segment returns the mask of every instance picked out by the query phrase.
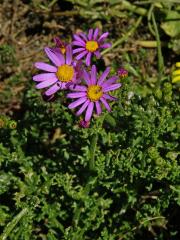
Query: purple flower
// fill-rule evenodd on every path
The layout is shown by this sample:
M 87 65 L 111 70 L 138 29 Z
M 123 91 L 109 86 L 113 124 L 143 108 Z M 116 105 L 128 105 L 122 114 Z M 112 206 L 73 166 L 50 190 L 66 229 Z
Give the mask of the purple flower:
M 51 48 L 51 49 L 54 53 L 59 54 L 60 53 L 64 55 L 66 53 L 66 49 L 68 45 L 67 44 L 67 43 L 61 41 L 61 39 L 57 37 L 56 38 L 55 36 L 54 41 L 56 45 L 55 47 Z
M 111 45 L 110 43 L 104 43 L 104 41 L 107 37 L 109 33 L 108 32 L 104 33 L 99 36 L 99 30 L 98 28 L 94 29 L 96 30 L 90 29 L 88 35 L 82 32 L 78 34 L 74 34 L 74 38 L 73 45 L 76 46 L 77 46 L 77 48 L 73 50 L 73 54 L 78 54 L 76 57 L 77 60 L 79 60 L 86 56 L 86 65 L 89 66 L 90 66 L 91 62 L 91 58 L 93 54 L 98 58 L 100 58 L 100 49 L 108 48 L 112 46 Z
M 112 91 L 121 87 L 121 83 L 116 83 L 118 76 L 114 76 L 105 81 L 105 80 L 108 75 L 110 71 L 109 67 L 103 72 L 101 76 L 97 79 L 97 72 L 96 67 L 97 66 L 93 65 L 90 74 L 84 70 L 83 71 L 83 79 L 85 80 L 86 86 L 81 85 L 77 85 L 73 88 L 71 88 L 75 91 L 68 94 L 67 95 L 68 98 L 77 99 L 72 103 L 67 106 L 71 109 L 81 106 L 77 112 L 76 114 L 77 116 L 81 115 L 86 109 L 85 118 L 85 122 L 89 122 L 92 116 L 93 111 L 95 106 L 97 115 L 100 115 L 102 112 L 101 104 L 103 104 L 110 113 L 111 109 L 107 101 L 108 100 L 116 100 L 116 98 L 108 94 L 109 91 Z
M 79 79 L 80 75 L 79 71 L 80 67 L 79 68 L 80 63 L 77 63 L 73 61 L 72 56 L 72 49 L 71 45 L 67 45 L 66 57 L 64 56 L 60 53 L 57 54 L 53 53 L 51 49 L 47 47 L 45 49 L 46 54 L 54 65 L 53 67 L 52 65 L 42 62 L 36 62 L 35 65 L 36 68 L 46 71 L 46 73 L 43 73 L 33 76 L 33 80 L 38 83 L 36 86 L 37 89 L 50 88 L 44 92 L 45 95 L 50 96 L 57 92 L 58 90 L 62 89 L 66 89 L 71 85 L 79 83 Z
M 82 128 L 89 128 L 90 124 L 90 121 L 87 122 L 82 119 L 81 119 L 79 123 L 79 126 Z
M 118 75 L 123 78 L 128 76 L 128 71 L 126 69 L 122 68 L 121 67 L 118 71 Z

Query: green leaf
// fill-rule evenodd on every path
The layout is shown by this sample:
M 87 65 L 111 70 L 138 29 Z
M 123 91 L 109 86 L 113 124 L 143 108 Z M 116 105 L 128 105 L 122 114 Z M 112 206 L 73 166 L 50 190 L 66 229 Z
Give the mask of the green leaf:
M 168 11 L 166 18 L 166 22 L 164 22 L 161 24 L 161 28 L 165 31 L 166 34 L 172 37 L 176 37 L 180 35 L 180 13 L 179 13 L 175 11 Z
M 116 120 L 109 114 L 107 114 L 105 118 L 105 121 L 113 127 L 117 126 L 116 125 Z

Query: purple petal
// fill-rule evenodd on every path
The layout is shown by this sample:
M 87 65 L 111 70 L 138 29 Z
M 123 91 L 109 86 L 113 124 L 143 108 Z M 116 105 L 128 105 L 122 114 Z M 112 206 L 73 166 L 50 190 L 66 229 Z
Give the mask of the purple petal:
M 108 94 L 103 94 L 103 96 L 102 97 L 109 100 L 114 101 L 118 100 L 119 99 Z
M 81 79 L 80 78 L 77 74 L 76 72 L 71 82 L 72 85 L 76 85 L 81 83 Z
M 79 110 L 78 110 L 76 114 L 77 116 L 81 115 L 88 105 L 89 105 L 90 101 L 88 98 L 84 104 L 83 102 L 83 104 Z
M 75 73 L 70 83 L 70 85 L 76 85 L 81 84 L 81 78 L 80 80 L 81 75 L 80 78 L 77 73 Z
M 104 81 L 108 75 L 110 71 L 110 67 L 107 67 L 106 69 L 102 74 L 99 79 L 97 84 L 101 86 Z
M 93 34 L 93 29 L 90 29 L 88 33 L 88 40 L 92 40 Z
M 68 89 L 67 84 L 66 82 L 61 82 L 59 81 L 58 83 L 61 89 Z
M 70 45 L 68 45 L 66 49 L 66 64 L 70 65 L 72 61 L 72 46 Z
M 88 121 L 86 122 L 90 121 L 92 114 L 94 106 L 94 102 L 90 102 L 87 108 L 85 116 L 85 121 Z
M 77 60 L 79 60 L 85 56 L 88 52 L 86 50 L 84 51 L 78 55 L 76 57 Z
M 84 69 L 83 70 L 83 77 L 87 84 L 88 85 L 92 84 L 91 83 L 91 80 L 88 72 Z
M 57 82 L 57 80 L 55 79 L 51 79 L 44 81 L 36 85 L 36 88 L 39 89 L 45 88 L 48 87 Z
M 95 103 L 96 107 L 97 115 L 100 115 L 102 111 L 102 109 L 100 105 L 99 101 L 96 101 Z
M 85 36 L 87 35 L 82 32 L 80 32 L 79 35 L 86 41 L 88 41 L 87 37 Z
M 98 40 L 98 42 L 100 42 L 104 40 L 106 38 L 108 38 L 106 37 L 110 34 L 107 32 L 105 33 L 103 33 Z
M 53 53 L 58 57 L 60 53 L 60 58 L 62 54 L 62 53 L 60 48 L 50 48 Z
M 89 66 L 90 66 L 91 62 L 91 57 L 92 53 L 90 52 L 89 52 L 86 57 L 86 65 Z
M 33 80 L 38 82 L 45 81 L 51 79 L 55 79 L 57 81 L 58 80 L 55 74 L 56 73 L 44 73 L 40 74 L 33 76 Z
M 80 80 L 76 78 L 77 73 L 75 72 L 70 82 L 66 83 L 67 88 L 68 87 L 72 85 L 77 84 L 79 81 Z
M 102 87 L 105 88 L 116 82 L 119 78 L 118 76 L 113 76 L 106 81 L 101 84 Z
M 75 68 L 76 74 L 77 82 L 81 83 L 83 74 L 83 66 L 78 64 L 77 64 Z M 78 62 L 82 62 L 80 59 Z
M 72 103 L 70 104 L 69 104 L 68 108 L 71 109 L 75 108 L 85 102 L 87 99 L 86 97 L 82 97 Z
M 54 84 L 53 86 L 48 89 L 45 93 L 45 95 L 49 96 L 57 92 L 61 87 L 60 88 L 59 84 Z
M 61 51 L 59 47 L 59 49 L 55 48 L 51 48 L 51 51 L 55 54 L 58 59 L 62 59 L 62 65 L 61 63 L 62 66 L 65 62 L 65 60 L 64 53 L 63 55 Z M 62 58 L 62 57 L 63 57 L 64 58 Z
M 83 44 L 85 44 L 84 40 L 80 38 L 81 37 L 75 34 L 73 36 L 75 40 L 82 43 Z
M 96 40 L 98 36 L 99 30 L 97 27 L 94 32 L 93 39 Z
M 101 56 L 100 52 L 98 51 L 100 50 L 98 50 L 94 52 L 95 56 L 99 59 Z
M 75 85 L 77 84 L 73 83 L 74 77 L 71 82 L 67 82 L 66 85 L 66 86 L 69 90 L 70 88 L 71 87 Z
M 64 46 L 63 42 L 61 41 L 59 37 L 54 37 L 54 41 L 57 47 L 61 47 Z
M 73 84 L 69 87 L 70 90 L 77 91 L 81 91 L 79 92 L 83 91 L 87 91 L 87 87 Z
M 96 79 L 97 74 L 97 70 L 95 65 L 93 65 L 91 71 L 91 84 L 94 85 L 96 84 L 97 78 Z
M 76 62 L 74 63 L 76 64 L 73 64 L 77 72 L 78 71 L 82 71 L 83 64 L 82 61 L 78 61 Z
M 57 70 L 57 68 L 46 63 L 41 62 L 37 62 L 34 64 L 37 69 L 43 70 L 49 72 L 56 72 Z
M 74 50 L 73 49 L 73 54 L 80 52 L 85 50 L 85 48 L 78 48 Z
M 76 46 L 80 46 L 85 47 L 85 43 L 84 43 L 77 41 L 73 41 L 72 44 Z
M 53 63 L 57 66 L 59 66 L 65 63 L 65 60 L 63 55 L 61 54 L 60 53 L 57 58 L 57 55 L 52 52 L 47 46 L 45 49 L 45 51 L 47 55 Z
M 100 99 L 101 101 L 104 105 L 106 109 L 110 112 L 111 110 L 110 106 L 106 100 L 102 97 Z
M 120 88 L 122 84 L 120 83 L 115 83 L 117 84 L 113 84 L 108 87 L 104 88 L 104 90 L 102 91 L 106 92 L 114 90 Z
M 105 43 L 101 45 L 100 44 L 100 48 L 109 48 L 113 45 L 109 43 Z
M 67 98 L 76 98 L 85 97 L 87 95 L 86 92 L 79 92 L 75 93 L 71 93 L 67 94 Z

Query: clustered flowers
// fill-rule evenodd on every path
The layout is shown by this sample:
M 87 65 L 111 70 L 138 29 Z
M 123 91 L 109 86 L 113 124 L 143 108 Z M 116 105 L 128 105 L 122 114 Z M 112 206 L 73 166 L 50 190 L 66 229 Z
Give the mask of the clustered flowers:
M 172 76 L 172 83 L 176 83 L 180 82 L 180 62 L 177 62 L 176 65 L 177 69 L 173 71 Z
M 101 50 L 107 48 L 112 47 L 110 43 L 105 42 L 108 35 L 108 32 L 100 34 L 98 27 L 94 30 L 90 29 L 87 35 L 81 31 L 79 34 L 74 34 L 72 44 L 63 43 L 57 36 L 54 40 L 55 42 L 55 47 L 51 48 L 49 47 L 45 47 L 45 52 L 52 64 L 41 62 L 35 62 L 35 68 L 45 71 L 32 77 L 36 84 L 36 89 L 46 89 L 43 93 L 47 100 L 51 100 L 56 92 L 64 90 L 68 91 L 67 97 L 73 100 L 68 106 L 69 109 L 79 108 L 76 112 L 76 116 L 84 115 L 84 119 L 80 121 L 80 126 L 84 127 L 88 127 L 94 111 L 99 116 L 102 112 L 102 105 L 110 112 L 111 108 L 108 101 L 114 101 L 118 99 L 110 95 L 110 92 L 115 90 L 121 87 L 121 83 L 116 82 L 121 74 L 123 76 L 128 73 L 122 71 L 118 72 L 118 76 L 114 76 L 108 77 L 110 71 L 110 67 L 107 67 L 101 75 L 98 74 L 96 64 L 91 65 L 93 55 L 98 60 L 101 56 Z

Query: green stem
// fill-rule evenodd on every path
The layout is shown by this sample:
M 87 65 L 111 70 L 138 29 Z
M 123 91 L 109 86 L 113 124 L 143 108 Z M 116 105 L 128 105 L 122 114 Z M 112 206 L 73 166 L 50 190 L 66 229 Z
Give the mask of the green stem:
M 110 3 L 110 6 L 117 5 L 119 5 L 121 10 L 128 10 L 135 13 L 140 15 L 142 16 L 146 16 L 147 12 L 147 10 L 146 9 L 135 5 L 130 3 L 129 1 L 123 0 L 117 0 L 113 1 L 113 3 Z
M 159 85 L 164 71 L 164 60 L 162 55 L 161 44 L 160 38 L 159 34 L 158 29 L 155 18 L 154 13 L 152 13 L 152 20 L 155 32 L 156 39 L 157 43 L 158 61 L 158 69 L 159 75 L 158 79 L 159 79 L 158 83 Z
M 3 234 L 0 236 L 0 240 L 6 240 L 9 235 L 14 228 L 25 214 L 28 212 L 28 208 L 23 208 L 25 209 L 21 209 L 23 210 L 17 215 L 15 217 L 11 222 L 9 222 L 4 230 Z
M 91 173 L 91 171 L 95 171 L 95 154 L 97 146 L 98 136 L 98 132 L 97 130 L 95 134 L 93 134 L 92 139 L 90 144 L 89 157 L 89 169 Z M 84 194 L 87 196 L 89 193 L 91 189 L 92 185 L 94 185 L 97 180 L 97 177 L 94 176 L 90 173 L 87 183 L 84 188 Z M 73 221 L 73 222 L 75 226 L 78 226 L 79 221 L 81 214 L 82 209 L 81 208 L 78 204 L 74 212 Z M 101 117 L 99 128 L 103 126 L 102 125 L 104 121 L 106 115 L 105 113 L 103 117 Z
M 91 189 L 91 185 L 92 181 L 94 178 L 95 177 L 91 175 L 91 172 L 95 170 L 95 160 L 94 162 L 95 157 L 95 153 L 97 144 L 98 136 L 98 132 L 96 132 L 92 137 L 91 143 L 90 143 L 89 160 L 89 165 L 90 175 L 88 179 L 88 181 L 85 187 L 84 188 L 84 194 L 87 196 L 89 193 Z M 81 213 L 81 207 L 79 206 L 77 206 L 74 212 L 73 221 L 75 226 L 77 226 L 78 225 Z
M 151 5 L 148 12 L 147 17 L 148 21 L 148 25 L 149 29 L 153 36 L 155 36 L 155 32 L 151 24 L 151 21 L 152 13 L 154 9 L 154 4 L 151 4 Z
M 142 20 L 142 16 L 140 16 L 134 26 L 134 27 L 131 28 L 123 37 L 119 39 L 113 44 L 112 43 L 112 47 L 110 48 L 105 49 L 101 54 L 103 55 L 108 52 L 110 51 L 117 46 L 125 41 L 133 34 L 140 24 Z
M 95 133 L 92 138 L 90 146 L 90 149 L 89 158 L 90 156 L 89 161 L 89 168 L 92 172 L 94 170 L 95 164 L 95 160 L 94 162 L 96 147 L 97 147 L 98 133 Z

